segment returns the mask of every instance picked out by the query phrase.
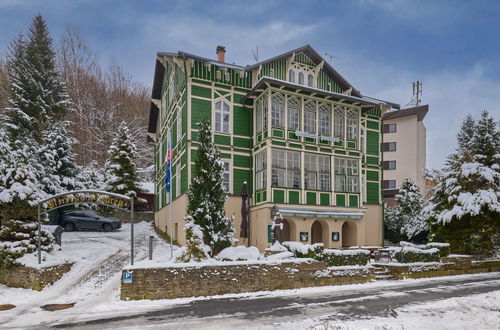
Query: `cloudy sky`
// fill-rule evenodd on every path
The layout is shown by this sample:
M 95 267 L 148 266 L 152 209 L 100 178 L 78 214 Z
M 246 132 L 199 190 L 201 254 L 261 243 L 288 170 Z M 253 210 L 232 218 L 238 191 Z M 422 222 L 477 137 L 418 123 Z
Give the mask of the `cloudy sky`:
M 227 47 L 226 61 L 244 65 L 255 63 L 252 53 L 258 47 L 261 60 L 309 43 L 350 82 L 365 95 L 381 98 L 405 105 L 412 99 L 411 82 L 418 80 L 423 82 L 423 102 L 431 107 L 425 121 L 427 129 L 427 168 L 439 168 L 455 146 L 455 133 L 467 112 L 477 116 L 485 109 L 499 119 L 500 109 L 500 1 L 393 0 L 253 1 L 230 0 L 226 1 L 106 0 L 0 0 L 0 54 L 4 54 L 11 40 L 20 32 L 25 31 L 34 15 L 40 13 L 45 17 L 55 41 L 59 40 L 67 25 L 76 26 L 97 54 L 102 65 L 119 64 L 136 80 L 151 86 L 156 52 L 181 50 L 207 57 L 215 57 L 215 47 L 220 44 Z

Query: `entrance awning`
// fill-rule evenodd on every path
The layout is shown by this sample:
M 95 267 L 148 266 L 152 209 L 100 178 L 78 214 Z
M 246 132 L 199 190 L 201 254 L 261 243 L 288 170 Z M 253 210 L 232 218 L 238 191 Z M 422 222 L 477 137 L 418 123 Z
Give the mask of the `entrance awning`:
M 345 211 L 323 210 L 319 210 L 288 208 L 283 208 L 278 211 L 284 216 L 298 217 L 307 218 L 321 218 L 344 219 L 360 219 L 364 216 L 364 212 L 354 211 Z

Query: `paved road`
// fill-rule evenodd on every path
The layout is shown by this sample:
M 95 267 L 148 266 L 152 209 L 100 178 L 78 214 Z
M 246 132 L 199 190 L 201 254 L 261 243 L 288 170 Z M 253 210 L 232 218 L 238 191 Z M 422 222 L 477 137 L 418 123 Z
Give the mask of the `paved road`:
M 446 277 L 425 281 L 388 282 L 386 287 L 360 287 L 354 290 L 332 290 L 314 294 L 308 293 L 278 297 L 271 296 L 231 299 L 213 299 L 194 301 L 188 304 L 170 306 L 166 308 L 134 315 L 125 315 L 71 324 L 53 324 L 53 328 L 95 329 L 112 328 L 139 328 L 143 327 L 168 329 L 203 328 L 219 328 L 268 327 L 281 322 L 290 322 L 319 317 L 324 321 L 331 320 L 342 321 L 365 318 L 395 316 L 395 309 L 406 305 L 482 293 L 500 289 L 500 272 L 466 277 Z

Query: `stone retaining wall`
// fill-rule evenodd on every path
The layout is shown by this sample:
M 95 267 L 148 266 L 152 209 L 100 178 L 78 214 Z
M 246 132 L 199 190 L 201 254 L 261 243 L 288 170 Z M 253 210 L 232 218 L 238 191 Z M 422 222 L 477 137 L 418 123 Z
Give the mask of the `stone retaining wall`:
M 362 283 L 372 281 L 375 277 L 365 268 L 352 268 L 347 271 L 338 271 L 327 268 L 327 263 L 316 261 L 308 261 L 299 263 L 287 262 L 272 264 L 243 264 L 215 266 L 172 267 L 168 268 L 133 269 L 133 283 L 123 283 L 123 275 L 121 286 L 121 299 L 126 300 L 155 299 L 166 299 L 186 297 L 218 295 L 230 293 L 237 293 L 321 286 Z
M 4 284 L 10 287 L 23 288 L 41 291 L 46 286 L 52 284 L 58 280 L 67 272 L 72 268 L 72 264 L 65 264 L 61 265 L 53 266 L 39 269 L 22 266 L 15 266 L 11 268 L 0 270 L 0 283 Z
M 399 280 L 410 278 L 421 278 L 458 275 L 492 272 L 496 272 L 500 271 L 500 261 L 479 261 L 471 262 L 471 260 L 463 262 L 434 263 L 422 264 L 407 264 L 397 265 L 393 264 L 387 265 L 381 264 L 377 264 L 377 266 L 384 267 L 388 270 L 388 272 L 394 279 Z

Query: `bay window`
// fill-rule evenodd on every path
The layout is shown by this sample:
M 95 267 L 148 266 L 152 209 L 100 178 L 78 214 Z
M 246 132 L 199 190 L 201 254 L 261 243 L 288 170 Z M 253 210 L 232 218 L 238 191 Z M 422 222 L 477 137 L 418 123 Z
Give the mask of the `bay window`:
M 287 187 L 289 188 L 300 189 L 300 152 L 294 151 L 287 151 Z
M 265 150 L 260 152 L 255 155 L 255 160 L 256 178 L 255 182 L 256 190 L 261 190 L 266 188 L 267 182 L 266 170 L 267 168 L 267 154 Z
M 262 113 L 263 109 L 262 98 L 258 98 L 256 102 L 256 129 L 257 133 L 260 133 L 262 130 Z
M 356 140 L 358 136 L 358 126 L 359 121 L 358 114 L 358 110 L 356 109 L 349 109 L 347 112 L 347 124 L 346 122 L 347 130 L 347 139 L 354 140 Z
M 340 138 L 344 138 L 344 110 L 340 107 L 336 107 L 334 113 L 334 137 Z
M 324 155 L 318 155 L 319 175 L 319 186 L 320 190 L 325 191 L 330 191 L 330 182 L 331 178 L 330 177 L 331 173 L 330 168 L 330 156 Z
M 271 183 L 272 187 L 285 187 L 285 179 L 286 165 L 285 159 L 286 151 L 281 149 L 272 149 L 272 160 L 271 169 L 272 167 L 271 176 Z
M 345 165 L 346 159 L 344 158 L 335 157 L 334 162 L 335 172 L 334 170 L 335 176 L 335 191 L 338 192 L 345 192 L 346 190 L 346 172 Z
M 305 189 L 316 190 L 317 188 L 317 175 L 318 169 L 317 154 L 305 153 L 304 156 L 304 175 L 305 173 L 304 183 Z
M 335 191 L 340 192 L 344 192 L 359 193 L 359 168 L 358 170 L 359 160 L 357 159 L 349 158 L 345 158 L 335 157 Z

